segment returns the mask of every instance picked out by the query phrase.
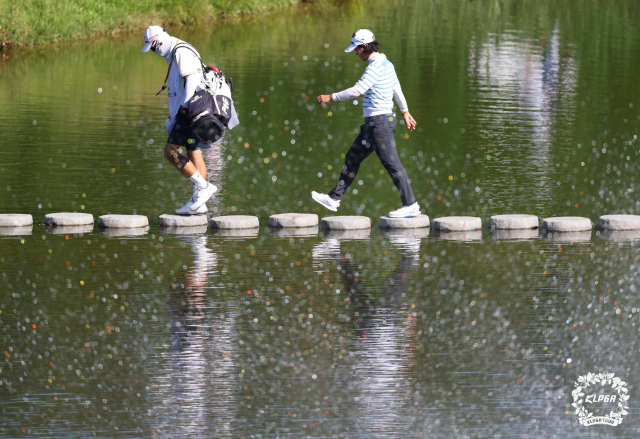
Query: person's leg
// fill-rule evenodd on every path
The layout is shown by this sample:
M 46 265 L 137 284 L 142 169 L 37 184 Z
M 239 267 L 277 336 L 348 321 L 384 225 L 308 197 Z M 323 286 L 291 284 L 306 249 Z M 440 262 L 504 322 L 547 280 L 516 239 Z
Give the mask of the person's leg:
M 374 148 L 371 142 L 372 140 L 369 134 L 371 131 L 369 125 L 362 125 L 358 136 L 345 156 L 345 162 L 337 184 L 333 190 L 328 194 L 333 200 L 338 200 L 342 197 L 353 181 L 359 169 L 361 163 L 373 152 Z
M 391 177 L 400 194 L 401 200 L 404 206 L 408 206 L 415 203 L 415 199 L 412 188 L 405 170 L 399 158 L 394 137 L 394 133 L 397 123 L 395 115 L 390 122 L 389 116 L 377 116 L 373 134 L 373 141 L 375 145 L 376 152 L 381 162 Z
M 167 143 L 164 150 L 164 156 L 180 173 L 188 178 L 192 177 L 198 170 L 196 167 L 188 158 L 178 152 L 183 147 L 169 143 Z
M 204 161 L 203 154 L 201 150 L 188 150 L 187 152 L 189 161 L 195 166 L 197 170 L 205 180 L 207 176 L 207 172 L 206 165 Z

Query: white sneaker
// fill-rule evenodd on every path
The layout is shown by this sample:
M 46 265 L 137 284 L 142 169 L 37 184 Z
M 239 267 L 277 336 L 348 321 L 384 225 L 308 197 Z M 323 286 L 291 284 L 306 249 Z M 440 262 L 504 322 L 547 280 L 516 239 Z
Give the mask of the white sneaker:
M 175 210 L 175 213 L 179 215 L 196 215 L 203 214 L 207 213 L 208 209 L 206 205 L 207 204 L 204 204 L 199 208 L 195 210 L 192 209 L 192 202 L 190 199 L 183 207 Z
M 389 217 L 393 218 L 414 217 L 420 215 L 420 205 L 416 202 L 409 206 L 404 206 L 394 211 L 389 212 Z
M 311 194 L 313 199 L 317 202 L 322 205 L 326 208 L 332 211 L 337 211 L 340 204 L 340 200 L 333 200 L 329 195 L 325 194 L 318 193 L 312 190 Z
M 198 214 L 206 212 L 206 208 L 205 203 L 210 199 L 217 190 L 216 186 L 210 183 L 208 183 L 207 187 L 203 188 L 199 188 L 195 185 L 194 188 L 193 194 L 191 198 L 182 208 L 176 209 L 176 214 L 183 215 L 191 215 Z M 202 206 L 205 206 L 205 210 L 203 211 L 201 210 Z

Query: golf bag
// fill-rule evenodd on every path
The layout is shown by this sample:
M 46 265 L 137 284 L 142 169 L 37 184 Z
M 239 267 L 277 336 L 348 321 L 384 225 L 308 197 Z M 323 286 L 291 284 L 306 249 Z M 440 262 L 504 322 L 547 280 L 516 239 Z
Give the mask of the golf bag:
M 200 142 L 210 144 L 218 140 L 223 136 L 225 127 L 227 127 L 232 116 L 233 101 L 231 95 L 233 83 L 230 77 L 228 81 L 216 67 L 204 65 L 200 59 L 203 70 L 203 79 L 188 103 L 187 116 L 194 137 Z M 185 42 L 177 45 L 173 52 L 179 48 L 187 48 L 198 56 L 197 52 Z

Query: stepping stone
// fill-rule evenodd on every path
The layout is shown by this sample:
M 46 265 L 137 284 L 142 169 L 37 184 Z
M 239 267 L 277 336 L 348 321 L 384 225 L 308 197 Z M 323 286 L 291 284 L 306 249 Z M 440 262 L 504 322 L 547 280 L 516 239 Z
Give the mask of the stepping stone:
M 632 241 L 640 239 L 640 231 L 636 230 L 618 230 L 620 231 L 612 230 L 604 230 L 599 233 L 599 238 L 604 240 L 617 241 Z
M 159 216 L 158 223 L 160 227 L 193 227 L 197 226 L 208 225 L 208 220 L 206 215 L 184 215 L 168 214 L 164 214 Z
M 438 218 L 433 221 L 433 229 L 444 232 L 459 232 L 475 230 L 481 230 L 482 226 L 480 217 L 456 216 Z
M 640 216 L 636 215 L 604 215 L 599 218 L 598 222 L 598 226 L 600 229 L 613 230 L 640 230 Z
M 302 237 L 317 236 L 319 231 L 318 225 L 312 227 L 290 228 L 277 228 L 269 227 L 269 234 L 274 236 L 291 237 Z
M 332 238 L 348 240 L 367 240 L 370 238 L 371 230 L 370 228 L 366 229 L 344 230 L 325 229 L 320 232 L 322 237 Z
M 370 229 L 371 225 L 371 221 L 369 217 L 361 216 L 335 216 L 331 217 L 324 217 L 321 222 L 321 226 L 323 229 L 338 230 L 355 230 Z
M 430 227 L 430 221 L 428 215 L 419 215 L 415 217 L 405 218 L 392 218 L 387 215 L 380 217 L 379 221 L 379 225 L 380 229 L 413 229 L 426 228 Z
M 238 215 L 230 215 L 226 216 L 215 217 L 210 220 L 210 226 L 212 229 L 229 230 L 246 229 L 259 228 L 259 220 L 256 216 Z
M 75 226 L 94 225 L 94 220 L 93 215 L 86 213 L 54 213 L 46 214 L 44 218 L 44 224 L 50 226 Z
M 91 224 L 82 225 L 76 226 L 45 226 L 45 231 L 51 234 L 82 234 L 89 233 L 93 232 L 93 223 Z
M 539 234 L 537 228 L 535 229 L 507 230 L 499 229 L 490 229 L 490 235 L 497 239 L 515 240 L 524 239 L 533 239 L 538 238 Z
M 206 233 L 208 230 L 208 225 L 206 222 L 204 225 L 185 227 L 180 226 L 176 227 L 168 227 L 164 226 L 159 229 L 160 233 L 166 234 L 185 235 L 194 235 Z
M 280 228 L 291 228 L 310 227 L 318 225 L 318 216 L 314 214 L 286 213 L 281 214 L 276 214 L 269 217 L 268 223 L 269 227 Z
M 28 214 L 0 214 L 0 227 L 20 227 L 29 226 L 33 225 L 33 220 L 32 215 Z
M 98 230 L 101 235 L 117 237 L 126 237 L 139 236 L 146 235 L 150 229 L 148 225 L 147 227 L 123 228 L 103 228 Z
M 137 215 L 129 215 L 109 214 L 98 217 L 98 226 L 102 228 L 135 228 L 146 227 L 149 225 L 147 216 Z
M 30 235 L 32 234 L 33 226 L 29 225 L 30 226 L 14 227 L 8 226 L 4 226 L 0 227 L 0 236 L 11 236 Z
M 381 229 L 380 232 L 382 236 L 389 239 L 400 238 L 427 238 L 430 233 L 430 227 L 424 227 L 423 228 L 409 229 Z
M 542 223 L 542 228 L 544 232 L 568 232 L 591 231 L 592 225 L 589 218 L 579 217 L 556 217 L 552 218 L 545 218 Z
M 434 237 L 440 239 L 456 241 L 476 241 L 482 239 L 482 230 L 472 230 L 464 232 L 456 231 L 448 232 L 450 231 L 444 231 L 434 230 Z M 435 220 L 434 225 L 435 227 Z
M 493 230 L 509 230 L 532 229 L 537 229 L 539 226 L 539 220 L 537 216 L 524 214 L 508 214 L 506 215 L 496 215 L 491 217 L 489 221 L 489 228 Z
M 592 234 L 591 229 L 587 231 L 567 232 L 550 232 L 543 235 L 543 239 L 556 242 L 587 242 L 591 240 L 591 236 Z

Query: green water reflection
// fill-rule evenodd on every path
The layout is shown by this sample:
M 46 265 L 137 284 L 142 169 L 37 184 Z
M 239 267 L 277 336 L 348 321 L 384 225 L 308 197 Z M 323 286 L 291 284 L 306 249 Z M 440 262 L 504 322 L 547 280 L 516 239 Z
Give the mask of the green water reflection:
M 151 231 L 137 236 L 112 236 L 92 231 L 55 233 L 36 223 L 31 234 L 0 236 L 0 435 L 7 437 L 461 437 L 637 437 L 639 425 L 634 390 L 638 385 L 638 238 L 637 234 L 540 237 L 536 234 L 502 239 L 485 231 L 462 242 L 423 232 L 395 235 L 376 229 L 358 236 L 282 236 L 263 228 L 249 237 L 220 236 L 206 231 L 188 235 L 165 233 L 154 224 L 157 216 L 184 204 L 192 188 L 162 158 L 166 97 L 154 97 L 166 73 L 159 57 L 141 53 L 141 36 L 35 48 L 13 53 L 0 74 L 2 145 L 7 159 L 0 163 L 0 204 L 2 212 L 31 213 L 38 224 L 47 212 L 139 213 L 150 217 Z M 397 129 L 396 140 L 419 203 L 430 217 L 459 214 L 480 216 L 485 223 L 492 214 L 581 215 L 594 219 L 605 213 L 638 213 L 634 176 L 637 169 L 639 12 L 635 2 L 377 1 L 320 7 L 314 5 L 177 33 L 233 78 L 241 124 L 206 154 L 211 179 L 221 190 L 209 204 L 210 214 L 258 214 L 264 228 L 269 214 L 295 211 L 325 214 L 309 197 L 310 190 L 330 190 L 363 117 L 361 107 L 348 101 L 321 108 L 312 103 L 315 95 L 351 86 L 363 72 L 364 63 L 343 51 L 354 29 L 371 27 L 382 42 L 381 50 L 394 62 L 418 130 Z M 578 426 L 570 394 L 577 376 L 607 369 L 630 383 L 631 410 L 616 428 Z M 399 206 L 399 196 L 375 158 L 365 161 L 339 212 L 376 218 Z

